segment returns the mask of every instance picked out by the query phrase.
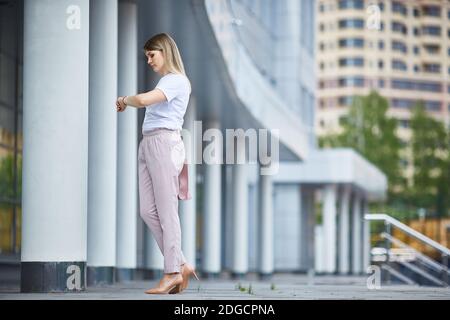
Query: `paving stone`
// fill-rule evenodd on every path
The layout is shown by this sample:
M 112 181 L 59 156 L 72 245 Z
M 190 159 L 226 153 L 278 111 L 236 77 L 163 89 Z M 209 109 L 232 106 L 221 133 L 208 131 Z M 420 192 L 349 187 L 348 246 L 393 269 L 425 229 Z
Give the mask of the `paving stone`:
M 0 290 L 0 299 L 20 300 L 24 299 L 31 300 L 37 299 L 60 300 L 97 300 L 101 299 L 112 300 L 152 300 L 156 299 L 167 300 L 248 300 L 281 299 L 286 300 L 295 299 L 304 300 L 333 299 L 394 300 L 450 300 L 450 288 L 401 285 L 381 285 L 381 289 L 368 289 L 366 283 L 366 277 L 360 276 L 318 276 L 310 277 L 306 275 L 286 274 L 276 274 L 271 280 L 259 280 L 255 278 L 247 278 L 238 280 L 232 279 L 208 279 L 199 281 L 191 280 L 188 288 L 180 294 L 170 295 L 148 295 L 143 292 L 156 285 L 158 280 L 121 282 L 113 285 L 92 287 L 88 287 L 84 292 L 76 293 L 23 294 L 19 292 L 18 288 L 11 288 L 4 290 Z M 246 291 L 241 291 L 240 286 Z M 251 285 L 251 292 L 248 291 Z

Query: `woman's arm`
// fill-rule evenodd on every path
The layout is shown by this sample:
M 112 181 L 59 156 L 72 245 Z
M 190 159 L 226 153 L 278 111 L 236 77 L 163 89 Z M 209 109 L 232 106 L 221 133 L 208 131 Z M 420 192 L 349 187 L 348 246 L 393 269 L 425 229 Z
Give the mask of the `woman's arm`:
M 167 101 L 165 96 L 162 91 L 158 89 L 154 89 L 145 93 L 139 94 L 132 96 L 118 97 L 116 104 L 119 112 L 124 111 L 127 106 L 132 106 L 137 108 L 141 108 L 152 105 L 156 103 Z

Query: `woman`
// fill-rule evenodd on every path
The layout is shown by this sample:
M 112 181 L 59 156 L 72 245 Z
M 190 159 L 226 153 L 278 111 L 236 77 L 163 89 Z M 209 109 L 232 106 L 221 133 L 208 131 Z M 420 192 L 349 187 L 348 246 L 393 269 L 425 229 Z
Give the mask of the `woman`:
M 140 215 L 150 229 L 164 257 L 164 276 L 156 287 L 144 292 L 151 294 L 178 293 L 187 287 L 189 278 L 192 274 L 198 279 L 194 269 L 186 260 L 181 250 L 181 231 L 178 213 L 178 200 L 180 193 L 179 175 L 183 169 L 185 154 L 184 142 L 181 138 L 181 131 L 191 91 L 190 82 L 186 76 L 182 60 L 175 42 L 169 35 L 163 33 L 154 36 L 147 41 L 144 47 L 147 62 L 153 70 L 162 76 L 154 90 L 133 96 L 118 97 L 116 104 L 118 112 L 122 112 L 129 106 L 146 109 L 145 117 L 142 128 L 143 138 L 139 145 L 138 159 L 139 179 Z

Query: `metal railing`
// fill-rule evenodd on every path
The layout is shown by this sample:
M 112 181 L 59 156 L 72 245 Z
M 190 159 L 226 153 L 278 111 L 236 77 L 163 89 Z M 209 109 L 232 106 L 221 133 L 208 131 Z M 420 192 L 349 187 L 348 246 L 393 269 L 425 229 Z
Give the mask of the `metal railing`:
M 365 214 L 364 219 L 368 221 L 383 221 L 385 226 L 385 231 L 381 233 L 382 238 L 385 239 L 386 259 L 386 270 L 393 270 L 390 264 L 390 260 L 391 245 L 392 243 L 402 248 L 407 249 L 413 252 L 418 260 L 429 268 L 441 274 L 442 280 L 440 280 L 414 265 L 408 262 L 401 262 L 400 264 L 426 279 L 437 285 L 448 286 L 450 273 L 448 265 L 449 265 L 450 249 L 431 239 L 392 217 L 386 214 L 376 213 L 378 214 Z M 405 234 L 429 246 L 439 252 L 442 258 L 441 263 L 437 262 L 407 245 L 400 240 L 392 236 L 392 229 L 393 227 L 399 230 Z M 389 277 L 385 280 L 389 281 Z

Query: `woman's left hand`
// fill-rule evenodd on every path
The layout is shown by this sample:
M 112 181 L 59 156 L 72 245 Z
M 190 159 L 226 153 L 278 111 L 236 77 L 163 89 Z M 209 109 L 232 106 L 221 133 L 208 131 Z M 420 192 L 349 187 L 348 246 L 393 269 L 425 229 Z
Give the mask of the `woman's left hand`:
M 117 111 L 119 112 L 123 112 L 127 106 L 124 102 L 124 97 L 118 97 L 116 103 Z

